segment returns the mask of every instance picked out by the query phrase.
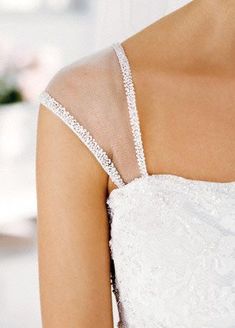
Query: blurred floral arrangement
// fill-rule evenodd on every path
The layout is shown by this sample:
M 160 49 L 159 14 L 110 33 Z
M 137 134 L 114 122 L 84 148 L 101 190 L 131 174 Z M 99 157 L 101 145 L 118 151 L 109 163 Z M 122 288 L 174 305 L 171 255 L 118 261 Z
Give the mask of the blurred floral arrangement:
M 30 101 L 32 102 L 36 100 L 40 91 L 44 88 L 51 77 L 58 69 L 61 65 L 61 56 L 59 49 L 49 46 L 44 46 L 39 49 L 32 48 L 27 44 L 17 44 L 1 37 L 0 42 L 0 105 L 6 104 L 10 104 L 22 101 Z

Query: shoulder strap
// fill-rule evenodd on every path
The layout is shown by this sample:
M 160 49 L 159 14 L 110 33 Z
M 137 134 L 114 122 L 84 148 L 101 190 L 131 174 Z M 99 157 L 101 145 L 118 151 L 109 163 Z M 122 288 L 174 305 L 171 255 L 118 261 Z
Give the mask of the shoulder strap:
M 144 152 L 142 139 L 139 118 L 136 103 L 136 98 L 134 85 L 130 66 L 129 61 L 123 47 L 122 47 L 121 43 L 117 42 L 118 43 L 111 44 L 118 58 L 122 74 L 125 91 L 126 95 L 130 121 L 135 149 L 136 156 L 141 176 L 146 176 L 148 175 L 146 166 L 146 162 Z
M 125 185 L 125 184 L 120 175 L 118 171 L 114 165 L 112 161 L 108 156 L 106 152 L 99 146 L 95 140 L 87 130 L 76 120 L 72 114 L 71 114 L 58 102 L 47 92 L 43 91 L 40 95 L 39 100 L 40 98 L 40 103 L 50 110 L 62 120 L 80 139 L 88 148 L 96 158 L 102 167 L 105 171 L 110 177 L 113 182 L 117 187 L 121 187 Z

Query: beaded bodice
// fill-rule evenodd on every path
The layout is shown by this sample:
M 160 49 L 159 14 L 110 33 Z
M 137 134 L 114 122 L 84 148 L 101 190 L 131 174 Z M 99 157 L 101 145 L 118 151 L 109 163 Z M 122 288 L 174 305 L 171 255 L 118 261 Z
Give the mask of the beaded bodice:
M 81 140 L 93 154 L 117 187 L 111 192 L 106 201 L 110 225 L 110 252 L 115 268 L 114 290 L 119 310 L 119 327 L 132 328 L 235 328 L 235 182 L 216 182 L 193 180 L 170 174 L 161 174 L 149 175 L 147 171 L 135 96 L 135 92 L 129 63 L 122 45 L 118 43 L 112 45 L 120 66 L 127 103 L 129 119 L 137 165 L 140 175 L 126 183 L 115 164 L 90 132 L 60 103 L 45 90 L 41 95 L 41 102 L 61 119 Z
M 235 183 L 219 183 L 191 180 L 176 176 L 162 174 L 137 179 L 126 186 L 112 191 L 107 201 L 111 209 L 111 235 L 110 246 L 115 264 L 116 280 L 116 291 L 120 316 L 119 327 L 184 328 L 235 328 Z

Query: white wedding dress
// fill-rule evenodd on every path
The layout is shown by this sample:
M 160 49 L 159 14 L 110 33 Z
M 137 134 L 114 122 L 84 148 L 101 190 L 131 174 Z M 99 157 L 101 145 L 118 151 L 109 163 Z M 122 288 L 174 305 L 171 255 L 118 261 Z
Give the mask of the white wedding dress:
M 59 117 L 85 144 L 105 170 L 117 187 L 107 197 L 107 209 L 110 220 L 110 250 L 115 269 L 114 289 L 119 311 L 119 327 L 138 328 L 235 328 L 235 182 L 216 182 L 190 179 L 171 174 L 155 174 L 151 175 L 147 172 L 139 119 L 136 104 L 135 92 L 129 60 L 121 44 L 116 42 L 108 51 L 113 64 L 102 70 L 107 73 L 107 86 L 117 93 L 104 91 L 104 80 L 97 89 L 97 108 L 95 112 L 100 122 L 93 125 L 93 135 L 81 122 L 89 124 L 92 130 L 92 114 L 85 121 L 86 111 L 75 109 L 69 103 L 67 108 L 63 103 L 63 94 L 60 102 L 46 90 L 41 95 L 41 103 Z M 117 147 L 117 142 L 112 144 L 113 156 L 110 160 L 108 145 L 116 138 L 120 140 Z M 109 97 L 115 102 L 107 101 L 102 119 L 102 102 Z M 108 128 L 112 129 L 115 123 L 115 131 L 119 132 L 108 137 Z M 121 76 L 122 89 L 115 81 Z M 95 103 L 91 101 L 88 113 Z M 124 122 L 118 126 L 118 118 Z M 114 68 L 118 66 L 120 76 Z M 128 125 L 123 121 L 128 117 Z M 130 152 L 131 141 L 134 148 Z M 119 97 L 122 91 L 125 98 Z M 101 137 L 104 130 L 106 138 Z M 101 54 L 100 64 L 103 63 Z M 102 146 L 107 147 L 106 152 Z M 89 96 L 93 97 L 94 91 Z M 83 99 L 81 92 L 81 104 Z

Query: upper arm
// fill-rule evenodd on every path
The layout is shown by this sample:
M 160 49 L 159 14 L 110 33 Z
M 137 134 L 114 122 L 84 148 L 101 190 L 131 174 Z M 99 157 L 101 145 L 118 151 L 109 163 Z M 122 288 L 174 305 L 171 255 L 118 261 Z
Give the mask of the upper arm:
M 66 328 L 113 327 L 111 287 L 110 289 L 110 257 L 108 244 L 109 234 L 108 220 L 105 201 L 106 197 L 107 175 L 88 149 L 66 125 L 41 104 L 38 117 L 36 170 L 38 213 L 38 240 L 40 288 L 43 328 Z

